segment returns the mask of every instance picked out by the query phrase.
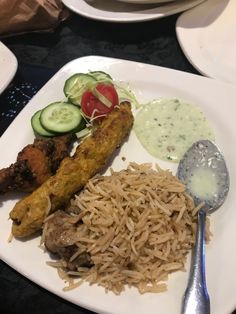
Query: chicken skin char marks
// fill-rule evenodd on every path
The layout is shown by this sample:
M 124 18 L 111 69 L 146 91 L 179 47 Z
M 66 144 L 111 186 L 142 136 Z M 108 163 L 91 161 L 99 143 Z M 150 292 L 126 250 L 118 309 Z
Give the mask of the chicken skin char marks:
M 69 155 L 72 143 L 75 139 L 75 135 L 70 134 L 51 138 L 36 138 L 33 143 L 28 145 L 21 150 L 18 154 L 16 162 L 7 167 L 0 170 L 0 193 L 4 193 L 11 191 L 32 192 L 56 172 L 62 160 Z
M 105 117 L 96 129 L 91 136 L 87 137 L 77 148 L 74 156 L 65 158 L 60 165 L 55 175 L 51 177 L 30 195 L 17 202 L 10 213 L 10 217 L 13 221 L 12 232 L 15 237 L 23 237 L 28 236 L 41 229 L 45 218 L 49 214 L 59 209 L 63 209 L 67 205 L 74 194 L 82 189 L 89 179 L 104 168 L 114 152 L 122 143 L 131 130 L 134 120 L 131 109 L 131 105 L 127 102 L 122 102 L 119 107 L 115 109 Z

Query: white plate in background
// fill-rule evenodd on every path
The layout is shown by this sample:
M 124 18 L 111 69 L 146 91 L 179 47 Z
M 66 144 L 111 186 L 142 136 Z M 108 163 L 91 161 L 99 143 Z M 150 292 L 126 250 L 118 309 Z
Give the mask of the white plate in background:
M 215 314 L 229 314 L 236 306 L 235 292 L 236 288 L 235 272 L 236 258 L 235 244 L 236 240 L 236 212 L 235 208 L 236 200 L 236 151 L 234 145 L 236 134 L 236 126 L 235 122 L 236 110 L 235 102 L 236 92 L 232 85 L 200 76 L 156 66 L 116 59 L 94 56 L 88 56 L 71 61 L 58 71 L 21 111 L 0 139 L 0 149 L 1 153 L 0 168 L 5 167 L 15 161 L 18 152 L 26 145 L 33 142 L 34 137 L 30 122 L 31 117 L 34 112 L 44 107 L 49 103 L 64 99 L 63 88 L 66 79 L 74 73 L 98 70 L 108 72 L 114 79 L 127 82 L 136 95 L 140 102 L 146 102 L 155 98 L 164 97 L 176 97 L 200 106 L 214 129 L 217 143 L 223 152 L 228 166 L 231 179 L 230 192 L 223 207 L 211 216 L 211 229 L 214 234 L 210 242 L 206 247 L 206 273 L 208 288 L 211 299 L 211 311 Z M 189 264 L 186 265 L 187 272 L 176 272 L 169 276 L 167 292 L 155 294 L 150 293 L 141 295 L 134 289 L 128 289 L 119 296 L 110 293 L 105 293 L 104 289 L 95 285 L 90 286 L 86 283 L 74 290 L 63 293 L 64 281 L 59 278 L 55 269 L 45 264 L 50 259 L 48 254 L 38 247 L 40 242 L 39 237 L 26 241 L 13 240 L 11 244 L 7 242 L 11 229 L 11 222 L 9 218 L 9 213 L 18 198 L 15 196 L 7 200 L 7 196 L 0 196 L 0 258 L 20 273 L 39 285 L 69 301 L 98 313 L 107 314 L 146 314 L 180 314 L 182 297 L 187 283 Z M 112 164 L 114 170 L 125 169 L 129 161 L 144 162 L 156 162 L 164 169 L 169 168 L 175 173 L 178 164 L 162 161 L 150 156 L 141 145 L 132 130 L 129 140 L 123 144 Z M 122 161 L 122 157 L 126 157 L 126 161 Z
M 117 1 L 129 3 L 142 4 L 160 4 L 160 3 L 162 4 L 166 2 L 170 2 L 177 1 L 179 0 L 115 0 Z
M 174 2 L 166 3 L 161 5 L 153 4 L 139 4 L 139 5 L 111 0 L 62 0 L 63 3 L 71 10 L 78 14 L 91 19 L 103 21 L 122 23 L 127 22 L 138 22 L 151 20 L 160 18 L 181 12 L 189 9 L 203 2 L 205 0 L 179 0 Z
M 0 43 L 0 94 L 2 93 L 9 84 L 13 78 L 16 72 L 18 65 L 17 59 L 16 58 L 14 54 L 1 42 Z
M 188 59 L 197 70 L 204 75 L 230 83 L 236 84 L 236 0 L 208 0 L 200 5 L 182 14 L 178 19 L 176 25 L 176 31 L 178 39 L 184 53 Z

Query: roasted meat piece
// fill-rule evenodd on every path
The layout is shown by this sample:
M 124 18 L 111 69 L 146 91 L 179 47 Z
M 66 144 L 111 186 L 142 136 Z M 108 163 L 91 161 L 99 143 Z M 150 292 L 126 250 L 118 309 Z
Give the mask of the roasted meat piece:
M 73 135 L 65 135 L 61 136 L 46 139 L 40 138 L 35 139 L 33 144 L 30 144 L 23 148 L 18 154 L 16 162 L 8 167 L 0 170 L 0 193 L 4 193 L 8 191 L 18 191 L 31 192 L 37 188 L 51 176 L 55 173 L 61 162 L 65 157 L 69 155 L 72 142 L 75 139 Z
M 73 194 L 82 189 L 89 179 L 101 170 L 108 162 L 117 147 L 119 147 L 132 128 L 133 120 L 130 103 L 124 102 L 117 108 L 107 115 L 91 136 L 87 137 L 77 148 L 73 157 L 68 157 L 63 160 L 55 175 L 51 177 L 30 195 L 19 201 L 10 213 L 10 217 L 13 221 L 12 232 L 15 237 L 25 237 L 41 229 L 44 220 L 48 214 L 65 207 L 68 203 Z
M 44 226 L 43 233 L 44 244 L 47 249 L 51 252 L 60 256 L 66 263 L 66 268 L 70 270 L 75 270 L 79 267 L 88 267 L 92 266 L 90 255 L 86 252 L 81 250 L 79 246 L 79 240 L 77 234 L 77 225 L 81 223 L 76 216 L 72 216 L 65 212 L 58 209 L 52 216 L 48 218 Z M 77 255 L 75 258 L 72 257 Z

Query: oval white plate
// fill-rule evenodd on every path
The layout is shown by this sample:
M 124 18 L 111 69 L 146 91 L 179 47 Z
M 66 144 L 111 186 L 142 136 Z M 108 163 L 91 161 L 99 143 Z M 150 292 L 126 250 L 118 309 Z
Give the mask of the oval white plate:
M 16 72 L 18 65 L 17 59 L 16 58 L 14 54 L 1 42 L 0 43 L 0 94 L 2 93 L 9 84 L 13 78 Z
M 152 4 L 142 4 L 138 5 L 129 3 L 123 3 L 118 1 L 108 0 L 61 0 L 68 8 L 76 13 L 85 17 L 97 20 L 122 23 L 127 22 L 135 22 L 146 21 L 160 18 L 181 12 L 189 9 L 199 4 L 205 0 L 181 0 L 173 2 L 160 5 Z
M 235 246 L 236 240 L 236 212 L 235 208 L 236 200 L 236 170 L 234 141 L 236 137 L 236 126 L 235 122 L 236 110 L 235 102 L 236 96 L 236 90 L 232 85 L 200 76 L 156 66 L 121 60 L 94 56 L 89 56 L 72 61 L 64 66 L 33 98 L 23 109 L 0 139 L 0 149 L 1 153 L 0 168 L 8 165 L 14 161 L 19 151 L 26 145 L 33 142 L 33 132 L 31 128 L 30 119 L 33 113 L 50 103 L 64 98 L 63 87 L 66 79 L 74 73 L 98 70 L 107 72 L 115 79 L 127 82 L 142 103 L 158 97 L 177 97 L 200 106 L 212 125 L 215 132 L 217 143 L 224 153 L 231 177 L 231 188 L 227 199 L 223 207 L 211 216 L 211 229 L 214 234 L 210 243 L 206 247 L 206 269 L 208 288 L 211 299 L 211 311 L 215 314 L 229 314 L 236 306 L 236 300 L 235 296 L 236 286 L 235 274 L 236 254 Z M 128 314 L 132 313 L 141 314 L 145 313 L 152 314 L 180 314 L 181 302 L 188 278 L 189 264 L 186 265 L 187 272 L 177 272 L 170 275 L 168 282 L 168 291 L 164 293 L 140 295 L 136 289 L 128 289 L 119 296 L 109 293 L 105 293 L 104 289 L 95 285 L 91 286 L 85 283 L 77 289 L 63 293 L 64 281 L 59 278 L 56 270 L 45 263 L 50 259 L 48 254 L 38 247 L 40 242 L 39 237 L 26 241 L 13 240 L 11 244 L 7 242 L 11 229 L 11 222 L 9 218 L 9 213 L 19 196 L 13 194 L 10 199 L 9 195 L 0 197 L 1 208 L 0 213 L 0 258 L 26 277 L 50 291 L 69 301 L 98 313 L 107 314 Z M 128 141 L 123 144 L 120 150 L 113 160 L 112 165 L 114 170 L 124 169 L 130 161 L 143 162 L 156 162 L 164 169 L 168 168 L 175 172 L 178 164 L 161 161 L 150 156 L 141 145 L 132 131 Z M 127 157 L 124 162 L 121 157 Z M 14 142 L 14 146 L 8 144 Z
M 209 0 L 196 7 L 182 14 L 178 19 L 176 25 L 176 31 L 178 39 L 183 51 L 188 59 L 197 70 L 204 75 L 231 83 L 236 83 L 236 0 Z

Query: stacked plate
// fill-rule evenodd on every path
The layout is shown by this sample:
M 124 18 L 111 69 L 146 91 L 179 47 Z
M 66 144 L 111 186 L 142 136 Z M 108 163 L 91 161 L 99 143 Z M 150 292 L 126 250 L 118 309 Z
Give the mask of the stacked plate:
M 191 8 L 203 2 L 205 0 L 102 0 L 62 0 L 65 5 L 70 9 L 76 13 L 85 17 L 97 20 L 120 23 L 129 22 L 138 22 L 151 20 L 160 18 L 181 12 Z

